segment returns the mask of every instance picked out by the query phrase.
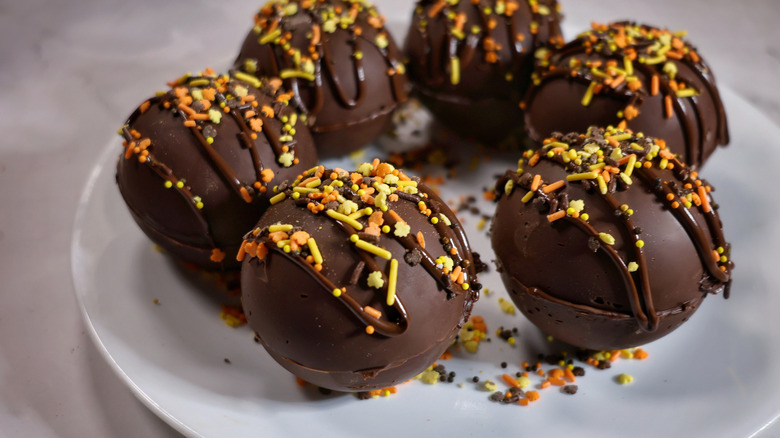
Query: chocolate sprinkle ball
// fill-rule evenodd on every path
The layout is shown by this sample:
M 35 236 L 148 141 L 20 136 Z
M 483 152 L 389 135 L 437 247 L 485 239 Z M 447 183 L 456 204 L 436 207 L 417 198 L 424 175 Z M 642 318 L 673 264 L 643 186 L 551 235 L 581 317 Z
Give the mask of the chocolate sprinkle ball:
M 644 344 L 664 336 L 686 321 L 701 304 L 706 295 L 722 292 L 728 298 L 733 265 L 709 184 L 673 155 L 662 140 L 613 129 L 590 128 L 586 135 L 556 135 L 546 140 L 543 149 L 526 152 L 517 172 L 508 171 L 497 183 L 498 203 L 492 226 L 491 237 L 504 284 L 520 310 L 545 333 L 575 346 L 597 350 L 617 350 Z
M 711 71 L 694 47 L 682 39 L 684 32 L 676 33 L 644 25 L 623 22 L 606 25 L 597 25 L 568 44 L 551 57 L 549 66 L 538 71 L 525 99 L 525 123 L 528 135 L 533 140 L 539 142 L 553 132 L 583 131 L 592 125 L 604 126 L 613 125 L 659 137 L 676 146 L 682 161 L 695 168 L 701 166 L 718 146 L 729 143 L 726 115 Z
M 422 1 L 417 2 L 404 48 L 408 61 L 409 76 L 420 99 L 443 125 L 462 136 L 488 142 L 500 141 L 519 129 L 522 114 L 518 106 L 529 83 L 536 57 L 544 59 L 549 51 L 545 45 L 562 45 L 559 8 L 556 0 L 484 0 Z
M 120 131 L 125 151 L 118 161 L 116 179 L 121 193 L 134 219 L 149 238 L 177 259 L 208 269 L 237 270 L 241 266 L 235 259 L 244 234 L 251 229 L 268 206 L 268 188 L 287 180 L 293 180 L 297 174 L 317 163 L 317 155 L 308 129 L 288 104 L 289 94 L 280 89 L 281 80 L 255 81 L 251 84 L 233 77 L 208 72 L 197 76 L 185 76 L 171 84 L 171 89 L 144 102 L 134 111 Z
M 361 148 L 377 138 L 383 131 L 397 105 L 405 101 L 407 80 L 399 49 L 384 25 L 384 19 L 370 3 L 364 0 L 271 0 L 255 16 L 255 27 L 248 34 L 235 63 L 235 68 L 249 74 L 259 76 L 278 76 L 284 79 L 286 87 L 294 92 L 292 102 L 299 112 L 306 115 L 320 155 L 329 157 L 342 155 Z
M 272 206 L 246 238 L 238 257 L 242 260 L 242 300 L 249 324 L 272 357 L 296 376 L 318 386 L 341 391 L 364 391 L 389 387 L 413 378 L 440 357 L 465 323 L 479 294 L 474 258 L 463 230 L 453 212 L 425 185 L 383 162 L 363 163 L 355 172 L 317 167 L 305 173 L 293 184 L 272 198 Z

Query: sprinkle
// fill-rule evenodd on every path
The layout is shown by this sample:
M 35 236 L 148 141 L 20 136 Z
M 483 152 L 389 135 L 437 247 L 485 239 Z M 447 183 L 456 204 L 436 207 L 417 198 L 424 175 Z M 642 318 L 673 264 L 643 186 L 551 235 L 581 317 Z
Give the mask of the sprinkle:
M 276 195 L 272 197 L 271 197 L 269 201 L 271 205 L 273 205 L 280 202 L 286 198 L 286 194 L 283 192 L 281 192 Z
M 530 190 L 535 192 L 539 187 L 540 186 L 542 181 L 541 179 L 541 175 L 537 174 L 533 177 L 533 179 L 531 185 Z
M 451 71 L 450 78 L 452 85 L 458 85 L 460 81 L 460 60 L 457 56 L 450 57 L 450 67 Z
M 325 210 L 327 215 L 332 218 L 343 222 L 351 226 L 355 229 L 359 231 L 363 229 L 363 226 L 357 221 L 351 218 L 332 209 Z
M 554 213 L 547 215 L 547 219 L 549 222 L 553 222 L 562 218 L 566 216 L 567 212 L 564 210 L 559 210 Z
M 623 385 L 629 384 L 633 382 L 633 376 L 632 376 L 628 374 L 622 373 L 616 377 L 617 382 Z
M 376 309 L 370 306 L 364 306 L 363 311 L 369 315 L 377 319 L 381 318 L 381 312 L 380 312 Z
M 627 270 L 630 272 L 634 272 L 638 270 L 638 265 L 637 263 L 632 261 L 633 262 L 629 262 L 627 266 Z
M 585 94 L 582 99 L 581 104 L 586 107 L 590 105 L 597 83 L 595 82 L 591 82 Z
M 601 240 L 605 243 L 609 245 L 613 245 L 615 244 L 615 240 L 613 236 L 607 233 L 600 232 L 598 235 L 600 239 Z
M 598 174 L 597 172 L 585 172 L 583 173 L 579 173 L 567 175 L 566 178 L 567 181 L 576 181 L 588 179 L 593 179 L 597 178 Z
M 316 264 L 321 264 L 324 262 L 323 258 L 314 238 L 310 237 L 307 241 L 308 246 L 311 254 Z
M 645 244 L 643 240 L 637 240 L 635 244 L 636 246 L 636 247 L 640 248 L 644 247 Z
M 389 271 L 388 280 L 387 300 L 386 302 L 388 306 L 394 306 L 397 283 L 398 263 L 397 259 L 392 259 L 390 262 L 390 267 Z
M 392 255 L 388 250 L 384 249 L 365 241 L 358 238 L 354 243 L 358 248 L 388 260 L 392 259 Z
M 282 232 L 287 233 L 293 229 L 293 225 L 287 224 L 276 224 L 268 227 L 268 231 L 269 233 Z
M 549 193 L 563 187 L 565 185 L 565 181 L 563 180 L 559 180 L 555 182 L 550 184 L 543 187 L 542 190 L 545 193 Z

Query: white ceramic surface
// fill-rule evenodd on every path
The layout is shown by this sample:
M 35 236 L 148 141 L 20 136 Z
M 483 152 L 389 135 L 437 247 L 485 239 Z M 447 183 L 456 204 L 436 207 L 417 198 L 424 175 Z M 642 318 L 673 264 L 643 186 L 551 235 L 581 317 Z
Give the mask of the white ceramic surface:
M 428 386 L 416 380 L 400 386 L 398 395 L 363 402 L 350 395 L 324 396 L 298 386 L 293 377 L 273 362 L 253 340 L 248 328 L 229 329 L 219 317 L 218 291 L 180 271 L 143 236 L 126 211 L 113 180 L 115 160 L 120 150 L 117 139 L 102 154 L 83 194 L 76 221 L 72 253 L 76 291 L 93 337 L 105 357 L 143 403 L 184 434 L 198 437 L 251 436 L 261 431 L 264 436 L 361 436 L 397 436 L 403 434 L 446 436 L 510 434 L 519 430 L 560 436 L 598 431 L 600 436 L 625 436 L 627 430 L 642 436 L 684 435 L 711 436 L 747 436 L 758 431 L 780 414 L 780 376 L 773 365 L 780 362 L 780 319 L 775 314 L 779 298 L 770 292 L 776 251 L 780 244 L 780 232 L 761 218 L 777 217 L 780 207 L 765 200 L 764 191 L 773 185 L 771 172 L 780 155 L 770 140 L 779 132 L 733 92 L 722 91 L 732 119 L 733 146 L 719 151 L 701 172 L 717 188 L 716 201 L 723 205 L 722 216 L 737 266 L 731 300 L 710 296 L 691 320 L 670 336 L 646 346 L 651 358 L 644 361 L 618 361 L 610 371 L 586 367 L 587 375 L 578 380 L 579 392 L 571 397 L 551 388 L 541 392 L 542 398 L 528 407 L 492 404 L 470 379 L 474 375 L 500 382 L 501 373 L 516 370 L 522 360 L 534 360 L 538 352 L 558 351 L 519 315 L 502 314 L 496 300 L 506 295 L 495 271 L 481 276 L 482 283 L 495 292 L 480 299 L 474 313 L 485 316 L 491 332 L 500 326 L 520 328 L 519 344 L 513 348 L 496 337 L 475 355 L 462 352 L 444 363 L 464 385 L 446 384 Z M 513 166 L 512 160 L 496 159 L 441 186 L 444 200 L 455 200 L 464 193 L 478 196 L 494 175 Z M 463 212 L 462 216 L 475 248 L 488 260 L 493 259 L 486 233 L 475 228 L 479 217 Z M 635 383 L 619 386 L 614 379 L 620 372 L 634 375 Z M 490 212 L 490 204 L 481 203 L 482 212 Z M 502 361 L 510 363 L 507 371 L 499 368 Z

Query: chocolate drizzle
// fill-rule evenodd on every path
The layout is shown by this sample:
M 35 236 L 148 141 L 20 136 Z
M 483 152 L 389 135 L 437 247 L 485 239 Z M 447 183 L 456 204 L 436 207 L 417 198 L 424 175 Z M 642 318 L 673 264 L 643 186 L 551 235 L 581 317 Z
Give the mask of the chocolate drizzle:
M 527 155 L 532 168 L 540 160 L 552 161 L 565 168 L 568 174 L 567 181 L 555 190 L 545 190 L 545 183 L 551 184 L 555 181 L 535 180 L 530 173 L 508 172 L 497 182 L 499 193 L 510 195 L 516 185 L 531 190 L 524 201 L 538 198 L 554 228 L 559 220 L 583 231 L 596 245 L 594 250 L 602 250 L 618 269 L 633 316 L 639 327 L 648 332 L 659 329 L 659 315 L 664 314 L 664 309 L 658 310 L 654 300 L 656 295 L 650 287 L 650 273 L 644 250 L 644 243 L 641 239 L 641 232 L 631 218 L 633 212 L 628 204 L 623 205 L 612 195 L 618 190 L 630 190 L 632 183 L 631 173 L 665 205 L 685 231 L 695 248 L 705 272 L 704 284 L 716 283 L 723 286 L 724 297 L 728 298 L 733 264 L 728 258 L 730 247 L 725 241 L 720 220 L 709 202 L 708 184 L 668 152 L 660 148 L 653 139 L 613 130 L 606 132 L 592 127 L 587 136 L 554 136 L 542 150 Z M 586 205 L 584 211 L 566 210 L 570 203 L 565 190 L 566 184 L 581 184 L 606 204 L 607 211 L 614 211 L 628 241 L 622 245 L 632 254 L 636 269 L 629 269 L 629 264 L 614 247 L 614 237 L 602 234 L 581 215 L 592 208 Z M 608 166 L 615 170 L 610 180 L 617 183 L 606 184 L 602 178 Z M 712 252 L 723 254 L 722 259 L 716 259 Z M 601 164 L 590 158 L 601 157 Z

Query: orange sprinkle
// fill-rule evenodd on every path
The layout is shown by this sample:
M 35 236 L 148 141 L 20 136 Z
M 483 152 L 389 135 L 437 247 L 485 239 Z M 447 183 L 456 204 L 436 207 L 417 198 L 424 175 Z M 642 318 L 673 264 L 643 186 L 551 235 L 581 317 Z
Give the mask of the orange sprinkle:
M 304 380 L 298 377 L 296 377 L 296 381 L 298 385 L 302 387 L 306 385 L 307 382 Z
M 567 215 L 565 210 L 559 210 L 554 213 L 547 215 L 547 219 L 549 222 L 553 222 L 562 218 Z
M 421 231 L 418 231 L 417 235 L 416 236 L 417 243 L 421 246 L 421 248 L 425 249 L 425 240 L 423 235 Z
M 567 381 L 572 382 L 572 383 L 575 382 L 576 378 L 572 371 L 568 368 L 565 368 L 564 371 L 564 375 Z
M 520 398 L 517 403 L 523 406 L 528 406 L 529 404 L 529 399 L 527 398 Z
M 543 389 L 548 388 L 551 384 L 549 380 L 545 380 L 540 384 L 540 388 Z
M 251 196 L 246 188 L 242 186 L 239 190 L 240 193 L 242 197 L 245 202 L 250 203 L 252 202 L 252 200 Z
M 452 354 L 450 350 L 448 348 L 440 357 L 439 359 L 442 360 L 448 360 L 452 358 Z
M 212 251 L 210 258 L 211 261 L 219 263 L 223 260 L 226 254 L 218 248 L 213 248 Z
M 646 359 L 649 355 L 647 352 L 640 348 L 638 348 L 634 353 L 634 359 L 642 360 Z
M 610 362 L 614 362 L 615 361 L 619 358 L 620 354 L 620 352 L 619 350 L 615 350 L 611 352 L 610 359 L 609 357 Z
M 559 386 L 564 386 L 566 385 L 566 381 L 564 379 L 560 378 L 550 378 L 549 381 L 552 385 Z
M 672 96 L 670 95 L 666 95 L 664 101 L 665 99 L 665 114 L 667 118 L 671 118 L 674 114 Z
M 702 206 L 703 211 L 706 213 L 710 213 L 711 211 L 711 206 L 708 198 L 706 193 L 706 189 L 702 186 L 699 186 L 697 192 L 701 200 Z
M 145 113 L 150 107 L 151 105 L 150 101 L 146 100 L 148 101 L 143 102 L 139 107 L 139 110 L 141 114 Z
M 375 328 L 371 325 L 368 325 L 365 330 L 368 335 L 373 334 L 375 332 Z
M 541 183 L 541 175 L 537 174 L 536 174 L 533 179 L 532 182 L 530 189 L 532 191 L 536 191 L 539 187 Z
M 370 306 L 364 306 L 363 311 L 367 314 L 377 319 L 381 318 L 381 312 L 374 308 Z
M 511 387 L 520 387 L 520 384 L 511 376 L 507 374 L 502 374 L 502 378 L 507 385 Z
M 535 166 L 538 162 L 540 158 L 540 157 L 539 153 L 535 153 L 529 160 L 528 162 L 529 166 Z
M 530 391 L 527 391 L 525 394 L 528 400 L 533 401 L 535 401 L 539 399 L 540 397 L 538 392 L 534 390 Z
M 651 96 L 654 96 L 658 94 L 660 90 L 660 79 L 658 75 L 653 75 L 651 79 L 651 88 L 650 92 Z
M 555 182 L 550 184 L 543 187 L 542 190 L 545 193 L 549 193 L 558 189 L 564 186 L 565 185 L 565 181 L 563 180 L 559 180 Z
M 183 123 L 185 127 L 187 127 L 192 128 L 196 126 L 196 122 L 193 120 L 188 120 Z
M 455 282 L 460 274 L 461 276 L 462 270 L 461 266 L 456 266 L 453 270 L 451 274 L 450 275 L 450 279 Z
M 551 378 L 562 378 L 564 374 L 564 371 L 560 368 L 555 368 L 551 370 L 550 370 L 548 374 Z

